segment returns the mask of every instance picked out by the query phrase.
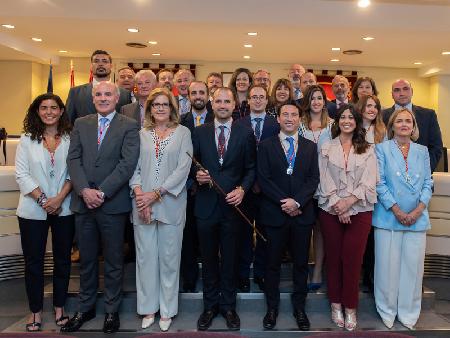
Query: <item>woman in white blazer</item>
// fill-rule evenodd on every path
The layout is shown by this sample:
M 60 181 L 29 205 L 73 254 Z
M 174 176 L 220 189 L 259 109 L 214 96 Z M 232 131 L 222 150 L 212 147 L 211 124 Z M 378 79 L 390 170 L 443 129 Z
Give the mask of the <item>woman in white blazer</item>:
M 166 89 L 158 88 L 151 92 L 146 103 L 144 128 L 140 132 L 140 155 L 135 172 L 130 181 L 130 186 L 133 196 L 133 217 L 136 251 L 137 312 L 144 316 L 142 322 L 142 328 L 147 328 L 154 323 L 156 311 L 160 311 L 160 317 L 159 325 L 162 331 L 167 331 L 171 325 L 172 319 L 178 312 L 178 296 L 181 250 L 186 211 L 187 195 L 185 187 L 191 164 L 191 160 L 188 154 L 192 154 L 192 143 L 189 129 L 179 124 L 179 116 L 176 102 L 172 94 Z
M 387 127 L 388 141 L 376 145 L 376 150 L 380 179 L 377 185 L 378 202 L 373 213 L 373 224 L 375 228 L 375 257 L 374 292 L 376 307 L 384 323 L 388 328 L 392 328 L 396 317 L 406 328 L 413 329 L 420 315 L 426 239 L 426 231 L 431 228 L 427 207 L 432 195 L 432 182 L 429 153 L 426 147 L 413 142 L 419 138 L 419 132 L 414 113 L 404 108 L 394 112 L 390 118 Z
M 66 299 L 71 264 L 70 257 L 71 248 L 74 232 L 74 222 L 72 213 L 69 209 L 71 185 L 68 174 L 66 160 L 69 144 L 70 123 L 63 103 L 60 97 L 51 93 L 39 95 L 31 104 L 24 120 L 24 133 L 21 137 L 16 153 L 15 167 L 16 171 L 16 179 L 20 189 L 20 195 L 17 213 L 21 236 L 21 241 L 25 262 L 25 281 L 31 316 L 26 326 L 27 331 L 40 331 L 42 323 L 43 294 L 44 286 L 44 259 L 49 226 L 51 228 L 54 269 L 53 270 L 53 303 L 55 315 L 55 321 L 58 326 L 64 325 L 68 319 L 64 314 L 63 309 Z

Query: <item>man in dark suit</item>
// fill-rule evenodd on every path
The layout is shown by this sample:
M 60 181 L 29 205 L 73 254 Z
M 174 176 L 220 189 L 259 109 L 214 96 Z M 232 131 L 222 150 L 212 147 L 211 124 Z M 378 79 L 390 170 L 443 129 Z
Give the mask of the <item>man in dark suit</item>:
M 187 200 L 186 217 L 186 221 L 183 234 L 183 238 L 181 260 L 181 276 L 183 280 L 182 288 L 183 292 L 196 292 L 196 285 L 199 270 L 197 260 L 199 249 L 196 221 L 194 214 L 195 204 L 195 195 L 197 188 L 197 184 L 193 178 L 189 178 L 187 182 L 188 195 Z M 187 127 L 191 132 L 191 136 L 193 136 L 195 128 L 207 123 L 214 121 L 214 112 L 208 110 L 206 105 L 208 101 L 208 87 L 204 82 L 198 81 L 194 81 L 190 84 L 188 93 L 191 104 L 191 111 L 181 117 L 181 124 Z
M 112 65 L 112 58 L 106 51 L 100 50 L 93 51 L 91 58 L 91 64 L 93 75 L 93 82 L 74 87 L 70 89 L 66 104 L 66 108 L 72 125 L 77 118 L 91 114 L 96 114 L 96 109 L 93 103 L 92 92 L 93 86 L 102 81 L 110 81 L 110 77 Z M 120 91 L 120 97 L 115 108 L 118 113 L 120 110 L 121 106 L 131 103 L 131 96 L 129 91 L 121 88 Z
M 298 64 L 292 64 L 289 69 L 288 73 L 288 77 L 291 82 L 294 92 L 294 100 L 298 100 L 302 98 L 303 96 L 303 92 L 302 94 L 300 83 L 301 85 L 301 76 L 306 72 L 304 67 L 302 65 Z
M 350 90 L 350 84 L 347 78 L 342 75 L 338 74 L 333 78 L 332 83 L 332 90 L 335 96 L 335 98 L 327 104 L 327 108 L 330 118 L 334 119 L 336 118 L 338 109 L 342 106 L 348 104 L 349 100 L 348 101 L 348 97 Z
M 188 95 L 188 89 L 190 84 L 195 78 L 191 71 L 188 69 L 180 69 L 174 76 L 174 84 L 177 89 L 177 97 L 179 112 L 180 116 L 187 114 L 190 110 L 190 103 Z
M 308 257 L 312 228 L 316 218 L 313 202 L 313 196 L 319 182 L 318 162 L 316 144 L 298 135 L 298 129 L 300 122 L 299 110 L 295 105 L 287 104 L 281 107 L 278 119 L 281 130 L 279 134 L 260 143 L 258 149 L 257 179 L 262 192 L 262 196 L 260 208 L 260 216 L 265 225 L 267 240 L 267 266 L 265 278 L 265 292 L 267 304 L 267 312 L 263 321 L 264 328 L 269 329 L 275 328 L 280 298 L 279 289 L 281 259 L 284 246 L 289 243 L 293 264 L 294 290 L 292 296 L 294 315 L 300 330 L 309 330 L 310 324 L 305 311 L 305 302 L 307 294 Z
M 436 113 L 434 110 L 418 106 L 412 104 L 413 89 L 409 81 L 402 79 L 397 79 L 392 85 L 392 97 L 395 103 L 391 108 L 383 110 L 383 120 L 387 126 L 390 117 L 395 110 L 405 108 L 414 113 L 419 130 L 419 138 L 416 142 L 427 147 L 429 152 L 431 172 L 434 171 L 442 155 L 443 149 L 443 145 L 441 132 Z
M 232 114 L 235 104 L 233 93 L 229 88 L 219 88 L 214 93 L 212 106 L 215 114 L 214 122 L 205 124 L 195 129 L 193 140 L 194 155 L 207 171 L 198 170 L 194 173 L 199 186 L 196 194 L 195 209 L 202 263 L 204 312 L 198 318 L 197 326 L 198 330 L 207 330 L 211 324 L 213 319 L 220 311 L 225 318 L 228 327 L 233 330 L 238 330 L 240 326 L 240 320 L 235 310 L 236 304 L 236 291 L 235 287 L 239 232 L 242 226 L 238 213 L 231 207 L 240 205 L 246 192 L 252 187 L 255 177 L 255 139 L 251 129 L 238 125 L 232 125 Z M 210 186 L 211 177 L 217 182 L 226 194 L 226 198 Z
M 92 114 L 76 120 L 71 136 L 71 141 L 67 159 L 68 168 L 73 186 L 70 209 L 74 212 L 78 245 L 80 253 L 80 278 L 79 309 L 61 330 L 65 332 L 77 331 L 85 322 L 95 317 L 98 283 L 98 261 L 99 241 L 101 240 L 104 259 L 104 284 L 105 318 L 103 330 L 106 334 L 118 331 L 120 324 L 118 311 L 121 300 L 123 265 L 123 256 L 122 252 L 125 221 L 131 209 L 131 203 L 128 182 L 134 172 L 139 154 L 139 139 L 137 122 L 123 115 L 116 113 L 115 107 L 119 99 L 119 88 L 112 82 L 101 82 L 93 87 L 93 99 L 97 114 Z
M 206 83 L 208 87 L 209 94 L 209 98 L 207 103 L 206 106 L 209 111 L 212 111 L 212 105 L 211 103 L 213 94 L 217 88 L 223 87 L 223 77 L 221 73 L 216 72 L 212 72 L 208 74 L 206 81 Z
M 117 77 L 116 82 L 119 87 L 128 90 L 130 93 L 131 103 L 136 102 L 136 98 L 134 94 L 135 82 L 135 75 L 136 75 L 134 71 L 131 67 L 127 66 L 120 68 L 117 72 Z
M 152 70 L 146 69 L 145 70 L 141 70 L 136 74 L 135 79 L 137 91 L 136 93 L 137 101 L 126 105 L 121 107 L 120 113 L 125 115 L 135 120 L 139 123 L 139 127 L 142 128 L 144 124 L 145 114 L 145 107 L 146 101 L 150 93 L 156 86 L 156 76 Z
M 262 290 L 264 286 L 265 262 L 265 255 L 266 247 L 265 242 L 258 237 L 253 255 L 252 229 L 243 223 L 243 228 L 241 232 L 240 254 L 239 261 L 239 275 L 238 288 L 243 292 L 249 292 L 250 288 L 249 276 L 250 272 L 250 266 L 254 257 L 253 270 L 254 281 Z M 268 94 L 265 88 L 259 85 L 254 85 L 249 89 L 247 98 L 250 108 L 250 115 L 244 117 L 236 121 L 235 123 L 251 129 L 255 137 L 256 142 L 256 146 L 265 139 L 279 133 L 279 125 L 276 119 L 266 114 L 266 109 L 268 102 Z M 256 181 L 251 190 L 247 193 L 243 203 L 243 211 L 250 220 L 255 220 L 259 230 L 264 233 L 259 221 L 260 190 Z

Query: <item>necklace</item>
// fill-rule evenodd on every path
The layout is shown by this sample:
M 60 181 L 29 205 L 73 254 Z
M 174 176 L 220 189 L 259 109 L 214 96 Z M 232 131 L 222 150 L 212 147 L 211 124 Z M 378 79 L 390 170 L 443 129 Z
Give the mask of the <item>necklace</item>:
M 49 153 L 50 157 L 50 164 L 51 168 L 49 174 L 52 179 L 55 175 L 54 166 L 55 168 L 55 155 L 56 149 L 58 146 L 60 142 L 60 138 L 56 135 L 55 137 L 54 135 L 54 142 L 53 147 L 50 146 L 48 140 L 44 135 L 43 138 L 43 144 L 46 149 Z
M 408 164 L 407 159 L 409 151 L 410 145 L 410 143 L 400 145 L 397 140 L 394 139 L 394 141 L 401 153 L 403 157 L 403 159 L 405 163 L 406 181 L 408 182 L 410 181 L 410 177 L 408 173 Z

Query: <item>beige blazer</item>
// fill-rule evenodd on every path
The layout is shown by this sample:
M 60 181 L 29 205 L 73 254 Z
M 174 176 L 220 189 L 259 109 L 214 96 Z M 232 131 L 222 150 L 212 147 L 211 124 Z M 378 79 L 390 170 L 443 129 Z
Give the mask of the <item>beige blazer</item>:
M 150 131 L 146 129 L 140 130 L 140 154 L 137 166 L 133 176 L 130 180 L 130 185 L 132 196 L 134 197 L 133 189 L 137 186 L 141 185 L 143 192 L 148 192 L 163 187 L 167 192 L 163 197 L 161 202 L 158 201 L 153 204 L 152 209 L 151 221 L 156 220 L 168 224 L 184 224 L 187 200 L 186 185 L 187 178 L 191 167 L 191 160 L 187 153 L 192 154 L 193 148 L 189 129 L 179 124 L 175 130 L 172 136 L 169 144 L 165 147 L 159 170 L 159 178 L 157 183 L 155 177 L 156 159 L 155 146 Z M 134 198 L 132 202 L 133 206 L 132 218 L 133 224 L 139 225 L 144 224 L 142 219 L 139 218 Z

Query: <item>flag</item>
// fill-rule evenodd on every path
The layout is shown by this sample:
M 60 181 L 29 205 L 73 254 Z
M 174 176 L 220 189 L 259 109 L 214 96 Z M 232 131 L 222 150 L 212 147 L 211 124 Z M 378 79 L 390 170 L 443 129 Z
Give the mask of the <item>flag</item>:
M 47 89 L 47 93 L 53 93 L 53 86 L 52 69 L 52 65 L 50 61 L 50 66 L 48 80 Z
M 92 83 L 93 81 L 93 73 L 92 66 L 91 64 L 89 78 L 89 83 Z
M 75 86 L 74 69 L 73 62 L 71 59 L 70 68 L 70 88 L 73 88 Z

